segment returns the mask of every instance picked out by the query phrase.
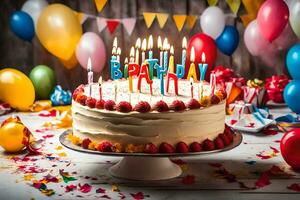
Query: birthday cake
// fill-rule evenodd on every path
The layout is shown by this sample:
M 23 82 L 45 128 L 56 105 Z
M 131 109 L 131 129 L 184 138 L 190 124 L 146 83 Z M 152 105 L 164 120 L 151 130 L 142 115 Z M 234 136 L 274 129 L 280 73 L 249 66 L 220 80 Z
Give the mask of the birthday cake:
M 228 145 L 233 141 L 233 133 L 225 124 L 226 93 L 224 89 L 205 81 L 192 78 L 190 80 L 180 79 L 172 72 L 168 71 L 165 76 L 157 70 L 157 77 L 150 77 L 149 72 L 150 64 L 146 62 L 141 66 L 132 63 L 128 65 L 128 72 L 129 78 L 119 78 L 103 82 L 101 77 L 98 84 L 90 82 L 86 85 L 81 85 L 74 91 L 72 105 L 73 127 L 73 133 L 68 137 L 74 144 L 81 145 L 83 148 L 105 152 L 148 153 L 181 153 L 207 151 L 223 148 Z M 166 82 L 166 91 L 164 86 Z

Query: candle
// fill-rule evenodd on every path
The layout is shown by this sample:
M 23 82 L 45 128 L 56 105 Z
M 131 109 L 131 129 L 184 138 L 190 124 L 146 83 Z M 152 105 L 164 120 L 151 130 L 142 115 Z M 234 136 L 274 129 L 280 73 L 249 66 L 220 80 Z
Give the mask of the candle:
M 117 38 L 116 36 L 113 41 L 113 47 L 116 47 L 117 49 L 118 45 Z
M 116 59 L 117 49 L 117 47 L 113 46 L 112 51 L 112 55 L 111 59 Z
M 133 46 L 132 45 L 130 52 L 129 64 L 130 63 L 134 63 L 134 58 L 135 50 Z
M 169 91 L 170 80 L 173 79 L 175 91 L 175 95 L 178 96 L 178 78 L 175 73 L 168 72 L 167 77 L 167 94 Z
M 140 70 L 140 66 L 138 64 L 134 63 L 129 63 L 128 66 L 128 74 L 129 88 L 130 92 L 133 92 L 133 86 L 132 81 L 133 83 L 132 78 L 133 76 L 137 76 L 139 74 Z
M 138 38 L 135 45 L 136 50 L 135 53 L 136 53 L 135 56 L 135 63 L 138 64 L 139 64 L 139 50 L 141 46 L 141 40 L 142 39 Z
M 88 96 L 92 96 L 92 89 L 93 77 L 92 66 L 91 62 L 91 58 L 89 56 L 87 66 L 88 76 L 88 80 L 89 92 Z
M 153 70 L 155 65 L 157 64 L 158 60 L 156 59 L 148 59 L 147 62 L 149 65 L 149 74 L 151 81 L 153 78 Z
M 168 42 L 167 38 L 165 38 L 163 44 L 163 48 L 164 52 L 163 53 L 163 59 L 164 57 L 163 62 L 163 66 L 164 70 L 167 69 L 168 59 Z
M 148 67 L 145 63 L 144 65 L 141 66 L 139 75 L 138 80 L 138 91 L 141 92 L 141 87 L 142 79 L 145 79 L 148 84 L 149 84 L 150 88 L 150 93 L 152 96 L 152 85 L 153 81 L 150 79 Z
M 113 80 L 117 79 L 121 79 L 122 77 L 122 71 L 120 69 L 121 65 L 120 67 L 120 62 L 118 61 L 116 56 L 115 55 L 114 49 L 112 53 L 113 53 L 113 54 L 111 58 L 111 77 Z
M 210 81 L 211 95 L 214 95 L 214 92 L 216 84 L 216 77 L 215 73 L 211 73 L 210 76 Z
M 192 100 L 194 97 L 193 87 L 193 83 L 194 81 L 192 77 L 190 79 L 191 95 Z
M 160 80 L 160 83 L 161 95 L 164 95 L 164 75 L 166 71 L 166 70 L 163 69 L 163 67 L 157 64 L 153 67 L 156 68 L 157 72 L 157 75 Z
M 186 55 L 187 41 L 185 36 L 182 41 L 182 65 L 185 66 L 186 59 Z
M 142 48 L 141 46 L 142 54 L 142 63 L 144 63 L 145 59 L 145 53 L 147 45 L 147 42 L 145 38 L 144 38 L 142 42 Z
M 195 58 L 195 51 L 193 46 L 191 49 L 191 53 L 190 60 L 191 62 L 187 78 L 188 80 L 192 77 L 194 80 L 195 82 L 197 79 L 197 77 L 196 70 L 194 62 Z
M 99 99 L 102 100 L 102 76 L 100 76 L 98 81 L 99 87 Z
M 172 73 L 174 73 L 174 49 L 172 45 L 170 49 L 169 65 L 168 71 Z
M 148 54 L 148 58 L 151 59 L 153 58 L 153 50 L 152 52 L 153 44 L 153 39 L 152 35 L 150 35 L 148 41 L 148 52 L 149 50 Z
M 116 52 L 117 56 L 117 61 L 120 62 L 121 49 L 122 48 L 118 47 Z
M 205 78 L 205 74 L 207 70 L 208 66 L 209 65 L 205 63 L 205 54 L 203 51 L 202 56 L 202 63 L 198 64 L 200 73 L 200 81 L 203 81 Z
M 160 36 L 158 36 L 158 48 L 160 51 L 160 61 L 159 65 L 162 66 L 163 66 L 163 50 L 162 41 Z
M 124 63 L 124 78 L 127 79 L 128 77 L 128 59 L 126 56 Z

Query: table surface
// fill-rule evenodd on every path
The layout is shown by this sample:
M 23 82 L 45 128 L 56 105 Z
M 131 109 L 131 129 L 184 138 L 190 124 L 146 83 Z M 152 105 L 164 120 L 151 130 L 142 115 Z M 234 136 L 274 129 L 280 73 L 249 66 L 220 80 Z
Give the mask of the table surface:
M 24 123 L 33 133 L 37 139 L 43 139 L 42 155 L 28 157 L 28 159 L 22 159 L 26 153 L 15 155 L 9 155 L 1 151 L 0 156 L 0 199 L 97 199 L 101 198 L 106 199 L 185 199 L 274 199 L 288 198 L 293 199 L 300 199 L 300 174 L 292 170 L 284 161 L 280 154 L 279 142 L 283 134 L 280 132 L 274 135 L 266 135 L 262 133 L 252 134 L 243 133 L 243 143 L 233 150 L 216 154 L 188 157 L 174 158 L 176 163 L 180 165 L 184 173 L 179 177 L 170 180 L 158 181 L 133 181 L 117 179 L 109 175 L 108 168 L 120 160 L 122 158 L 87 154 L 72 151 L 63 147 L 59 142 L 59 135 L 66 129 L 44 130 L 43 124 L 54 117 L 42 117 L 35 113 L 13 113 L 19 116 Z M 42 179 L 50 174 L 52 178 L 58 178 L 53 182 L 44 182 L 48 189 L 53 189 L 55 193 L 49 197 L 31 185 L 35 182 L 43 183 Z M 270 111 L 275 117 L 291 112 L 286 108 L 272 108 Z M 75 179 L 65 183 L 60 173 L 61 169 Z M 72 191 L 67 191 L 66 187 L 72 185 L 77 187 Z M 10 114 L 0 117 L 0 122 L 7 118 Z

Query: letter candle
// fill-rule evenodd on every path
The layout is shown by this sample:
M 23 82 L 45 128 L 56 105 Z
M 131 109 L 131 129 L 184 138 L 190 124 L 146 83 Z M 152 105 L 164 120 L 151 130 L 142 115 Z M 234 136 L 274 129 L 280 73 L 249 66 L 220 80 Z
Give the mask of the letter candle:
M 117 53 L 117 61 L 120 62 L 121 48 L 119 46 L 117 49 L 116 55 Z
M 157 76 L 160 80 L 160 86 L 161 94 L 163 97 L 164 93 L 164 75 L 166 71 L 166 70 L 163 69 L 163 67 L 157 64 L 153 67 L 157 70 Z
M 172 45 L 170 49 L 169 65 L 168 71 L 172 73 L 174 73 L 174 49 Z
M 128 77 L 128 59 L 126 56 L 124 63 L 124 78 L 127 79 Z
M 142 48 L 141 46 L 142 54 L 142 65 L 144 63 L 146 55 L 145 56 L 146 53 L 145 52 L 147 48 L 147 42 L 145 38 L 144 38 L 142 42 Z
M 210 81 L 211 95 L 215 95 L 214 94 L 216 83 L 216 77 L 215 73 L 211 73 L 210 76 Z
M 132 78 L 129 74 L 129 70 L 128 72 L 127 70 L 128 79 L 128 85 L 130 93 L 134 92 L 133 91 L 132 80 Z M 134 47 L 131 47 L 130 54 L 130 56 L 129 63 L 132 64 L 134 63 L 134 57 L 135 51 Z M 129 67 L 127 67 L 127 69 L 128 70 Z
M 163 66 L 163 48 L 162 41 L 160 36 L 158 36 L 158 48 L 160 52 L 160 61 L 159 65 L 162 66 Z
M 89 92 L 88 96 L 92 96 L 92 89 L 93 77 L 92 66 L 91 62 L 91 58 L 89 56 L 87 65 L 88 77 L 88 82 Z
M 148 41 L 148 52 L 149 50 L 148 54 L 148 58 L 151 59 L 153 58 L 153 50 L 152 52 L 153 44 L 153 39 L 152 35 L 150 35 Z
M 139 64 L 139 50 L 141 47 L 141 40 L 142 39 L 138 38 L 135 45 L 136 50 L 135 53 L 135 63 L 138 64 Z
M 200 101 L 203 95 L 203 82 L 205 78 L 205 76 L 208 66 L 209 65 L 205 63 L 205 54 L 203 51 L 202 56 L 202 63 L 198 64 L 200 73 L 200 85 L 199 83 L 198 87 L 200 86 L 199 95 L 200 95 L 199 98 Z
M 187 41 L 186 37 L 185 36 L 182 41 L 182 65 L 185 66 L 186 59 L 186 55 Z
M 194 97 L 193 87 L 193 83 L 194 81 L 192 77 L 190 79 L 191 95 L 192 100 Z
M 188 80 L 192 77 L 194 80 L 195 82 L 197 79 L 197 77 L 195 65 L 194 63 L 195 59 L 195 51 L 193 46 L 191 49 L 190 61 L 191 61 L 190 67 L 187 78 Z
M 167 38 L 165 38 L 163 44 L 163 48 L 164 52 L 163 53 L 163 59 L 164 57 L 163 62 L 163 66 L 164 70 L 167 69 L 168 59 L 168 42 Z
M 99 87 L 99 99 L 102 100 L 102 76 L 100 76 L 98 81 Z
M 147 59 L 146 62 L 149 63 L 149 75 L 151 80 L 153 80 L 153 69 L 156 64 L 157 64 L 158 60 L 156 59 Z

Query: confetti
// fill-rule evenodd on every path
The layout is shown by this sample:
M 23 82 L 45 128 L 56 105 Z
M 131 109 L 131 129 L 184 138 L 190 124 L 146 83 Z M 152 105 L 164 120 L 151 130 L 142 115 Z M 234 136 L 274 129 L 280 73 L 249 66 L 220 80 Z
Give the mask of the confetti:
M 69 185 L 65 187 L 65 192 L 70 192 L 76 189 L 78 187 L 75 185 Z
M 96 188 L 96 193 L 105 193 L 106 191 L 106 190 L 102 188 L 98 188 L 97 190 Z
M 149 195 L 145 195 L 141 192 L 140 192 L 133 194 L 131 193 L 130 195 L 136 200 L 140 200 L 145 198 L 146 197 L 151 197 Z
M 269 128 L 265 129 L 262 131 L 263 134 L 268 135 L 277 135 L 278 133 L 279 132 L 273 129 L 267 129 Z
M 33 183 L 32 186 L 33 187 L 37 189 L 43 193 L 43 194 L 47 196 L 51 196 L 55 194 L 54 190 L 52 189 L 48 189 L 46 184 L 42 183 Z
M 112 192 L 119 192 L 119 188 L 118 188 L 117 184 L 113 183 L 115 184 L 112 184 L 111 189 Z
M 66 157 L 68 155 L 64 152 L 57 154 L 59 157 Z
M 79 190 L 83 193 L 87 193 L 91 191 L 92 187 L 92 186 L 86 183 L 87 184 L 81 185 L 80 183 L 78 184 Z
M 43 111 L 39 114 L 38 115 L 38 116 L 43 117 L 56 117 L 58 112 L 58 111 L 54 109 L 50 111 Z
M 278 156 L 278 155 L 280 151 L 278 150 L 274 147 L 269 146 L 271 147 L 269 148 L 273 151 L 271 152 L 266 153 L 265 151 L 261 152 L 258 154 L 256 154 L 256 156 L 263 160 L 268 159 L 270 159 L 274 157 Z
M 62 146 L 59 146 L 55 147 L 55 150 L 62 150 L 64 148 Z
M 287 189 L 295 191 L 300 192 L 300 185 L 295 183 L 292 184 L 288 186 L 287 185 Z
M 24 181 L 31 181 L 34 177 L 34 175 L 32 174 L 25 174 L 23 178 Z
M 255 183 L 255 185 L 257 188 L 261 188 L 271 184 L 269 176 L 269 173 L 267 172 L 265 172 L 261 174 L 259 178 Z
M 49 134 L 41 137 L 43 137 L 43 139 L 51 138 L 55 136 L 53 134 Z
M 195 184 L 195 179 L 197 178 L 193 175 L 188 175 L 186 176 L 181 179 L 181 183 L 185 184 L 186 185 L 190 185 Z
M 106 199 L 110 199 L 112 198 L 107 195 L 103 195 L 101 196 L 99 197 L 101 198 Z
M 64 170 L 62 169 L 60 169 L 59 172 L 62 177 L 64 182 L 67 183 L 71 181 L 73 181 L 78 180 L 74 177 L 70 176 L 68 172 L 64 172 Z

